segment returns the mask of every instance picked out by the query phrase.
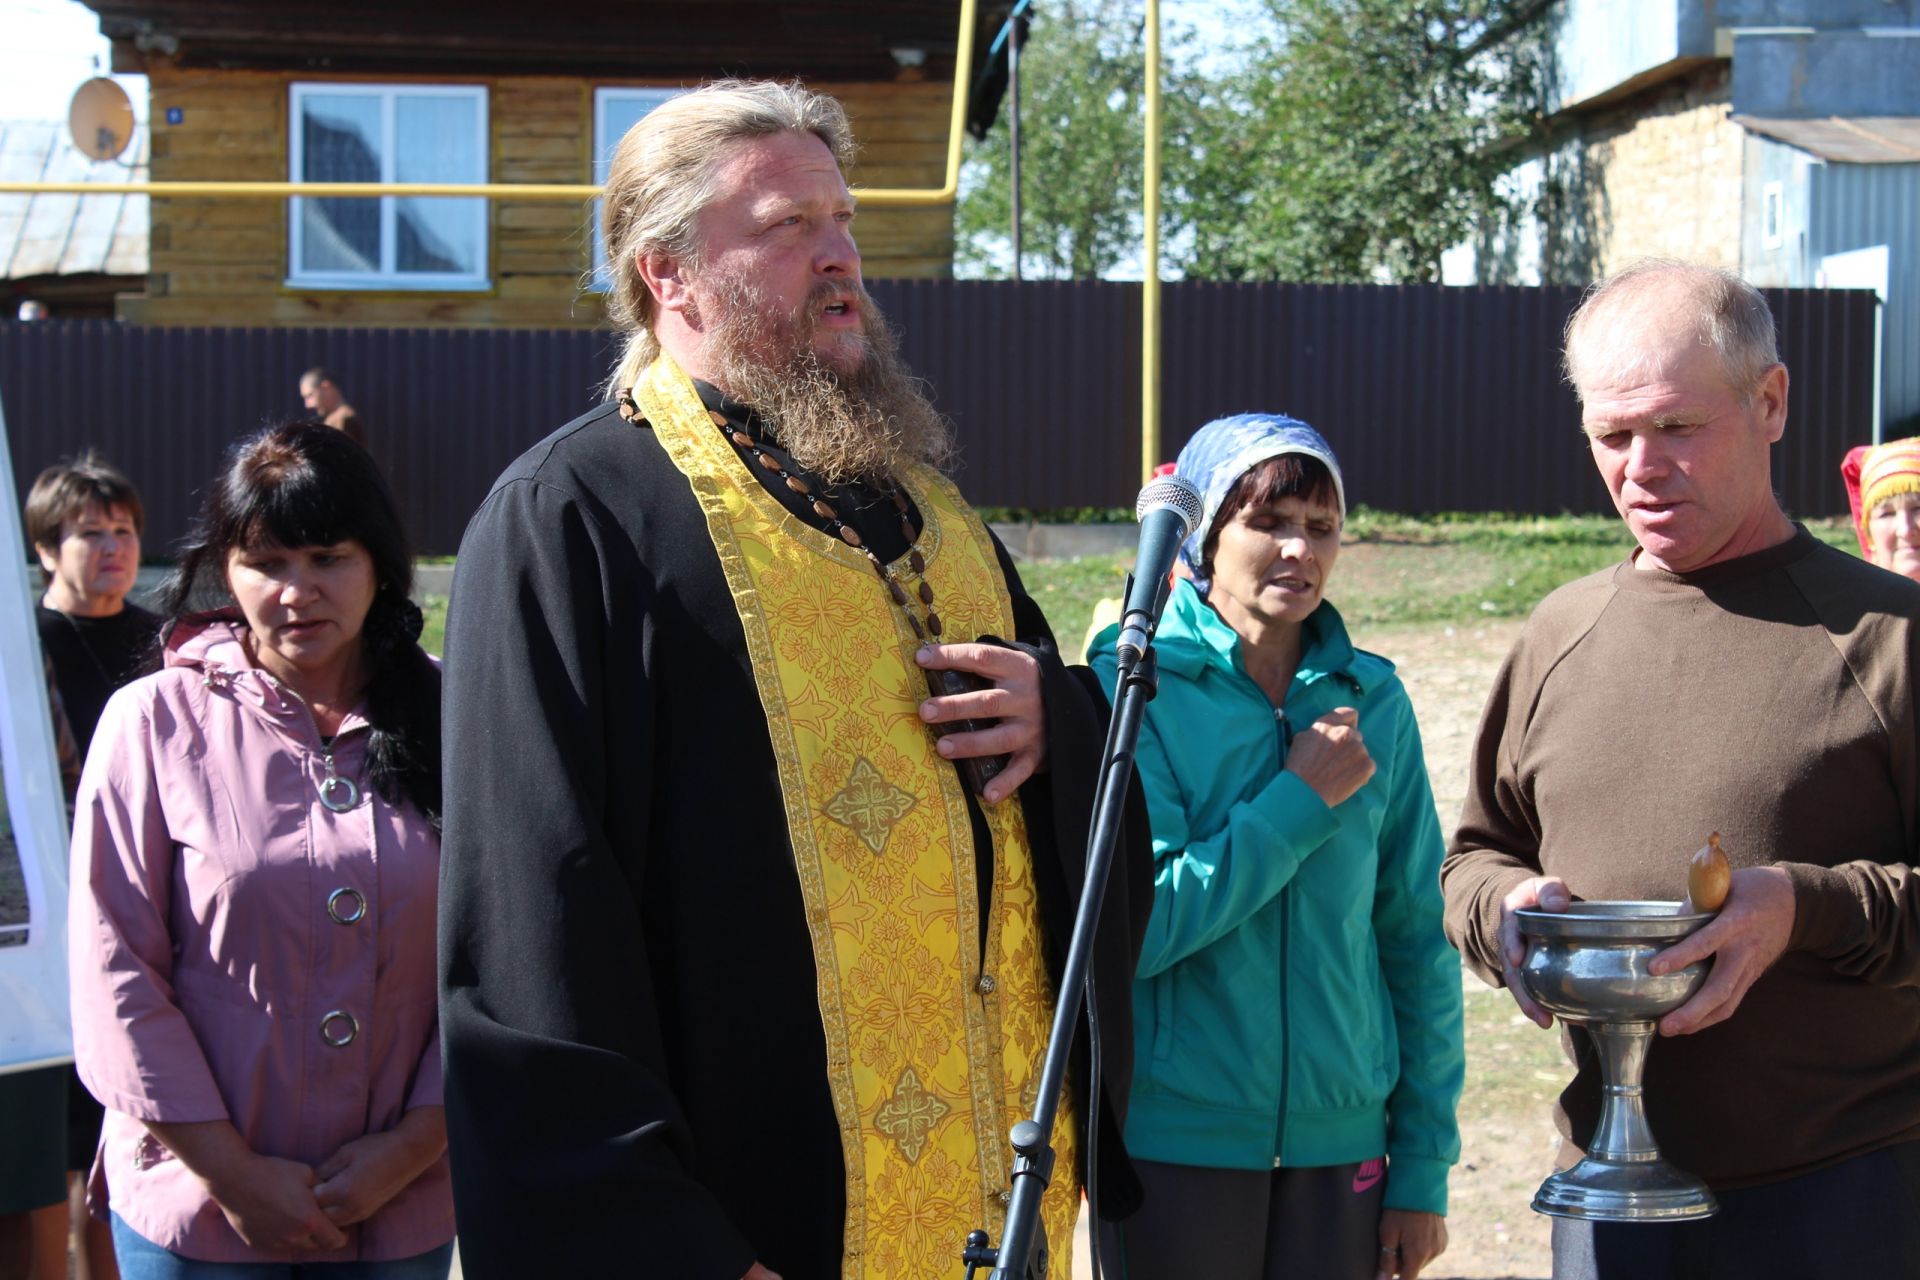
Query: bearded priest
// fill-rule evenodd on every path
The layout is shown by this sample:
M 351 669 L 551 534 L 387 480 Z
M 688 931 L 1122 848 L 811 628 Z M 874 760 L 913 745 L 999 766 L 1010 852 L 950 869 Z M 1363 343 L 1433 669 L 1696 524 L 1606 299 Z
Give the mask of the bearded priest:
M 463 1268 L 468 1278 L 642 1274 L 716 1280 L 954 1275 L 970 1228 L 1000 1233 L 1010 1181 L 1009 1128 L 1031 1111 L 1080 884 L 1106 705 L 1084 668 L 1069 669 L 1004 550 L 943 474 L 951 432 L 898 357 L 889 327 L 863 288 L 845 168 L 854 145 L 842 107 L 796 85 L 725 80 L 672 99 L 639 121 L 613 155 L 603 213 L 615 317 L 630 333 L 607 403 L 561 428 L 508 467 L 472 521 L 460 551 L 448 625 L 441 977 L 449 1127 Z M 1098 1097 L 1089 1095 L 1083 1031 L 1054 1140 L 1060 1159 L 1042 1213 L 1053 1247 L 1068 1248 L 1088 1151 L 1097 1132 L 1102 1212 L 1124 1212 L 1138 1196 L 1120 1137 L 1130 1062 L 1129 984 L 1151 896 L 1147 824 L 1137 796 L 1106 898 L 1095 958 L 1104 1065 Z

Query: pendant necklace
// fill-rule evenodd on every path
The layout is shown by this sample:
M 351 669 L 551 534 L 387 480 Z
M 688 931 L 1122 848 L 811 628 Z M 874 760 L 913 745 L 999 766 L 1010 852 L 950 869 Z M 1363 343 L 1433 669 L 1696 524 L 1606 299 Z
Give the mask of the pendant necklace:
M 339 773 L 336 767 L 333 748 L 336 736 L 320 736 L 321 752 L 325 775 L 318 785 L 319 800 L 324 807 L 337 814 L 349 812 L 358 806 L 361 792 L 353 779 Z M 317 720 L 312 713 L 311 705 L 295 691 L 276 680 L 276 684 L 305 707 L 317 730 Z
M 333 744 L 337 735 L 333 736 L 318 735 L 318 725 L 310 703 L 302 695 L 259 666 L 255 657 L 256 669 L 277 688 L 298 702 L 307 710 L 321 743 L 321 753 L 325 774 L 318 786 L 318 793 L 321 804 L 330 811 L 339 814 L 349 812 L 359 805 L 361 796 L 360 789 L 353 779 L 339 773 L 334 760 Z M 251 656 L 252 642 L 250 637 L 246 644 Z
M 352 779 L 339 774 L 336 770 L 332 747 L 332 739 L 323 739 L 322 753 L 326 774 L 319 786 L 319 797 L 323 806 L 335 813 L 345 813 L 358 806 L 360 798 L 359 789 Z

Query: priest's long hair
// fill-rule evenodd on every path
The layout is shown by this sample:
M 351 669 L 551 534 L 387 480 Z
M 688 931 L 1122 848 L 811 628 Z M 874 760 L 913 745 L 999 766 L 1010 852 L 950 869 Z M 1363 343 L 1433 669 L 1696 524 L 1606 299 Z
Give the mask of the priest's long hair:
M 612 282 L 607 304 L 610 318 L 628 334 L 624 351 L 606 388 L 610 397 L 631 386 L 658 355 L 653 300 L 634 264 L 642 253 L 663 252 L 696 269 L 699 264 L 698 214 L 714 199 L 716 178 L 736 143 L 785 133 L 812 134 L 820 138 L 844 170 L 857 150 L 845 111 L 836 100 L 793 83 L 725 78 L 673 98 L 649 112 L 627 132 L 612 155 L 605 188 L 603 224 L 606 258 Z

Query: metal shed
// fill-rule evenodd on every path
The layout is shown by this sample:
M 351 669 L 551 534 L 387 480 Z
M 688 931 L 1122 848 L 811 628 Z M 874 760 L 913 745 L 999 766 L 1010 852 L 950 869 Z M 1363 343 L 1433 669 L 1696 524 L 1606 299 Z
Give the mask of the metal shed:
M 150 199 L 144 196 L 0 195 L 0 298 L 44 300 L 58 316 L 111 315 L 113 293 L 143 288 L 148 268 Z M 96 162 L 72 144 L 65 121 L 0 122 L 0 181 L 101 182 L 145 181 L 149 175 L 149 132 L 144 122 L 137 125 L 126 152 L 119 161 Z

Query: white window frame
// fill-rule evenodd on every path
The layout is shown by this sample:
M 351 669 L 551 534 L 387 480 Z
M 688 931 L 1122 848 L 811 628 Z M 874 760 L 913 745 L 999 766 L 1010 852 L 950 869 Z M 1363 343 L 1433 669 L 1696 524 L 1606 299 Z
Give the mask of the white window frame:
M 617 140 L 603 137 L 604 109 L 606 103 L 623 100 L 651 100 L 654 108 L 687 90 L 662 86 L 597 86 L 594 91 L 592 125 L 592 150 L 590 154 L 590 181 L 605 186 L 607 164 L 602 159 Z M 588 233 L 589 247 L 589 292 L 605 293 L 611 290 L 611 278 L 608 271 L 602 230 L 605 198 L 597 197 L 593 203 Z
M 1785 243 L 1785 217 L 1784 184 L 1780 179 L 1764 183 L 1762 197 L 1762 235 L 1764 248 L 1779 248 Z
M 397 197 L 381 196 L 380 201 L 380 272 L 301 271 L 303 240 L 300 196 L 288 199 L 288 260 L 285 284 L 293 288 L 337 290 L 472 291 L 491 289 L 490 201 L 476 197 L 473 215 L 478 224 L 479 267 L 472 273 L 427 273 L 398 271 L 393 264 L 397 250 Z M 480 182 L 489 181 L 491 154 L 488 88 L 476 84 L 295 82 L 289 86 L 289 180 L 299 182 L 303 171 L 303 102 L 308 95 L 376 97 L 382 99 L 381 182 L 395 182 L 395 100 L 405 95 L 466 98 L 477 104 L 476 126 L 481 160 Z

